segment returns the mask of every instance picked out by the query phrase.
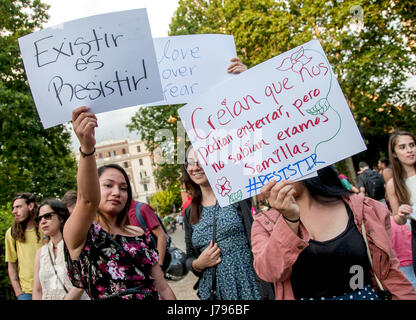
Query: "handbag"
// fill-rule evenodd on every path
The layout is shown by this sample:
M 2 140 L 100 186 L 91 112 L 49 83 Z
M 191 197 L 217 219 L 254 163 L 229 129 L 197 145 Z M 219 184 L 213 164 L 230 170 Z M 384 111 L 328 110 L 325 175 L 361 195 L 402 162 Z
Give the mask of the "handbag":
M 216 291 L 216 265 L 212 267 L 212 282 L 209 299 L 207 300 L 217 300 Z M 216 203 L 216 204 L 213 216 L 213 229 L 212 240 L 214 246 L 216 239 L 216 216 L 218 203 Z
M 381 282 L 378 278 L 376 274 L 373 270 L 373 273 L 375 279 L 378 286 L 378 288 L 374 290 L 376 291 L 378 297 L 382 300 L 391 300 L 392 298 L 392 294 L 388 290 L 384 290 L 383 286 Z M 369 260 L 371 268 L 373 269 L 373 268 L 373 265 L 371 256 L 367 239 L 366 232 L 364 224 L 364 222 L 361 223 L 362 236 L 363 236 L 366 247 L 367 253 Z

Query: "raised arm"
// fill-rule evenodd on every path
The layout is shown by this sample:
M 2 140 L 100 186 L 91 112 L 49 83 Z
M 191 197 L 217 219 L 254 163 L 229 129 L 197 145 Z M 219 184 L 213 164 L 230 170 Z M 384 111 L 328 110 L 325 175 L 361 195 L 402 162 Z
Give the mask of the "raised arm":
M 71 215 L 65 224 L 63 235 L 70 254 L 72 259 L 78 258 L 84 246 L 89 229 L 95 217 L 100 201 L 100 189 L 96 163 L 94 155 L 96 141 L 95 138 L 95 129 L 97 126 L 97 119 L 93 113 L 88 112 L 89 108 L 84 106 L 73 110 L 72 115 L 72 121 L 74 130 L 80 143 L 80 147 L 81 155 L 78 167 L 77 178 L 77 183 L 78 195 L 76 205 Z

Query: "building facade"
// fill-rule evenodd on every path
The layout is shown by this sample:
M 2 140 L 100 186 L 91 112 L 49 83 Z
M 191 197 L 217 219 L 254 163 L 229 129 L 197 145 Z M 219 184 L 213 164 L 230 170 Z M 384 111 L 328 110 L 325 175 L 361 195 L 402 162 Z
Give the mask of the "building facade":
M 157 189 L 153 173 L 153 163 L 151 153 L 147 151 L 143 142 L 138 140 L 122 139 L 124 140 L 109 140 L 98 143 L 97 142 L 95 156 L 98 167 L 108 164 L 114 163 L 120 165 L 128 174 L 132 188 L 133 194 L 133 198 L 138 201 L 150 203 L 150 197 L 155 194 Z M 79 151 L 76 151 L 76 156 L 79 160 Z

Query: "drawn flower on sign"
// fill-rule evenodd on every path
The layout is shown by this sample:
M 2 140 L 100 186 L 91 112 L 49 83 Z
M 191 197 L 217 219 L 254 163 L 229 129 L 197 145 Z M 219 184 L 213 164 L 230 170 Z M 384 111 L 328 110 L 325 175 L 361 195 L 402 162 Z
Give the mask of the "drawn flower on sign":
M 303 45 L 298 51 L 294 52 L 291 56 L 284 59 L 283 60 L 280 66 L 275 69 L 282 71 L 287 71 L 291 69 L 292 71 L 300 74 L 303 82 L 303 78 L 301 72 L 304 67 L 305 69 L 305 65 L 309 63 L 312 59 L 313 58 L 305 56 Z
M 223 177 L 219 179 L 218 178 L 216 186 L 218 193 L 220 193 L 222 197 L 224 197 L 228 194 L 229 194 L 232 189 L 230 185 L 230 181 L 225 177 Z

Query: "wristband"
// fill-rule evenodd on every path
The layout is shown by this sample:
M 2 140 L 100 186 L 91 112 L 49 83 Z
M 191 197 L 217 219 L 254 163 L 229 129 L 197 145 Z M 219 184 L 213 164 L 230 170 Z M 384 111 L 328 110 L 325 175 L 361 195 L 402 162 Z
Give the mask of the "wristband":
M 90 153 L 84 153 L 81 149 L 81 147 L 79 147 L 79 149 L 81 156 L 85 158 L 85 157 L 92 156 L 95 152 L 96 150 L 94 146 L 94 150 Z
M 300 221 L 300 217 L 296 218 L 298 219 L 292 220 L 288 218 L 283 215 L 282 215 L 284 219 L 290 222 L 295 223 Z

